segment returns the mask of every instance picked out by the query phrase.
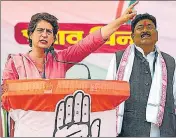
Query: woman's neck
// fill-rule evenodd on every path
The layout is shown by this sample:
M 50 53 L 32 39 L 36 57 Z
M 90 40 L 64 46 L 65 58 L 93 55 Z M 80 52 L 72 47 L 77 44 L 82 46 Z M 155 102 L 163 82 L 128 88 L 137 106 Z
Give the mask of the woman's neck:
M 30 56 L 40 59 L 45 57 L 44 49 L 42 48 L 34 48 L 33 46 L 31 53 L 30 51 Z
M 42 64 L 44 60 L 45 55 L 44 50 L 43 48 L 32 48 L 32 50 L 29 54 L 29 55 L 33 61 L 38 62 L 36 63 L 41 63 Z

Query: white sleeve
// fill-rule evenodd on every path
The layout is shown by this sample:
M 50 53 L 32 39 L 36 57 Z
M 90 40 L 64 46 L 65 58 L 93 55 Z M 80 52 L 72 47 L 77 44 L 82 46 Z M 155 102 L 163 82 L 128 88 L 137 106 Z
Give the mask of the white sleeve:
M 117 73 L 116 66 L 116 55 L 114 54 L 111 60 L 110 64 L 108 68 L 107 77 L 106 75 L 106 80 L 116 80 L 116 71 Z

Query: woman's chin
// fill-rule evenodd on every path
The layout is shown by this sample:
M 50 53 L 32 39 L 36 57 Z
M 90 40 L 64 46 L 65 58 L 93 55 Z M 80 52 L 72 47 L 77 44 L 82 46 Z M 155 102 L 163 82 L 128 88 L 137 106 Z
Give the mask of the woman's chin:
M 44 48 L 42 49 L 46 48 L 49 48 L 51 46 L 45 45 L 38 45 L 39 48 Z

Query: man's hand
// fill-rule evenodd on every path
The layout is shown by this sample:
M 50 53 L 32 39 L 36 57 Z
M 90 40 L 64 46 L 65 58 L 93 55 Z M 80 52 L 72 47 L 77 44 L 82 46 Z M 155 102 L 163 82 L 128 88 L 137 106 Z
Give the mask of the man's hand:
M 89 95 L 84 94 L 84 92 L 82 91 L 77 91 L 73 96 L 71 95 L 67 96 L 64 100 L 59 101 L 56 107 L 55 130 L 54 128 L 53 137 L 99 137 L 100 133 L 100 128 L 101 120 L 99 119 L 95 119 L 91 124 L 90 121 L 90 113 L 91 107 L 90 109 L 91 104 L 91 100 Z

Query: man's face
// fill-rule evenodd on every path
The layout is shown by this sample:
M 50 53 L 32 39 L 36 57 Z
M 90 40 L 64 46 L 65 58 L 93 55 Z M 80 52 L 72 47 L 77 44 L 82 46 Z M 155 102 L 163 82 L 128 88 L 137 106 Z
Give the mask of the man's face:
M 142 19 L 144 20 L 139 21 L 136 25 L 134 29 L 134 33 L 132 33 L 132 38 L 134 42 L 137 46 L 144 45 L 151 45 L 151 46 L 155 45 L 155 44 L 158 40 L 158 33 L 154 24 L 151 20 L 147 19 Z
M 30 38 L 32 41 L 32 46 L 40 48 L 49 48 L 52 44 L 54 42 L 54 38 L 53 29 L 52 25 L 46 21 L 42 20 L 39 22 L 38 23 L 34 31 L 30 36 Z

